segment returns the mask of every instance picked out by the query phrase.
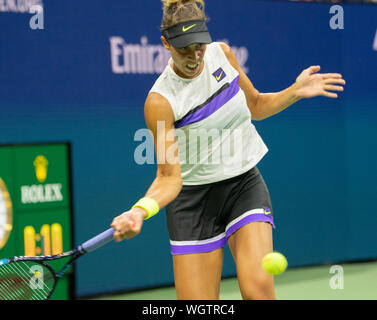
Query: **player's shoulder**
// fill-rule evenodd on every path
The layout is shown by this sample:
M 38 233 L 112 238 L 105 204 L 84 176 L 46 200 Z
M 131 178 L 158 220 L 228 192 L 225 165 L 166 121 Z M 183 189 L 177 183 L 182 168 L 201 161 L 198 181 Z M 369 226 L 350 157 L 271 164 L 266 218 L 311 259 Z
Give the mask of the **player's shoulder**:
M 209 46 L 210 52 L 212 52 L 212 55 L 216 57 L 225 57 L 228 61 L 232 63 L 235 58 L 234 54 L 232 51 L 231 47 L 225 42 L 217 41 L 219 42 L 212 42 Z
M 162 92 L 150 91 L 147 96 L 145 102 L 145 111 L 156 112 L 161 112 L 165 113 L 166 112 L 170 113 L 172 109 L 172 105 L 170 100 L 169 95 L 167 95 Z
M 223 52 L 228 58 L 232 56 L 233 53 L 230 46 L 227 43 L 223 42 L 217 42 L 218 45 Z
M 238 62 L 236 57 L 230 46 L 227 43 L 223 42 L 218 42 L 215 44 L 217 44 L 222 53 L 233 67 L 237 70 L 239 69 Z
M 170 107 L 170 103 L 169 103 L 168 99 L 161 94 L 157 92 L 149 92 L 146 99 L 145 104 L 147 106 L 154 109 L 157 108 L 161 108 Z
M 144 108 L 144 112 L 147 122 L 151 119 L 153 123 L 156 120 L 164 120 L 170 123 L 174 123 L 175 116 L 171 105 L 168 99 L 159 93 L 155 92 L 150 92 L 147 97 L 145 103 Z
M 230 47 L 226 42 L 220 42 L 222 41 L 216 43 L 221 47 L 221 49 L 225 52 L 231 52 L 231 48 Z

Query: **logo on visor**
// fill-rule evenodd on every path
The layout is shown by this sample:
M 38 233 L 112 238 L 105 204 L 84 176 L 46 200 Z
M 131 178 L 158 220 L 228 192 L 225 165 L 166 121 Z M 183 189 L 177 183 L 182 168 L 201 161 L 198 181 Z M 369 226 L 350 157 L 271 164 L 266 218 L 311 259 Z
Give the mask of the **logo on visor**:
M 183 26 L 182 29 L 183 32 L 185 32 L 189 30 L 195 26 L 197 25 L 195 24 L 192 25 L 187 27 Z
M 226 75 L 222 68 L 219 68 L 219 69 L 215 71 L 212 75 L 214 76 L 217 81 L 218 82 L 219 82 L 225 78 L 226 76 Z

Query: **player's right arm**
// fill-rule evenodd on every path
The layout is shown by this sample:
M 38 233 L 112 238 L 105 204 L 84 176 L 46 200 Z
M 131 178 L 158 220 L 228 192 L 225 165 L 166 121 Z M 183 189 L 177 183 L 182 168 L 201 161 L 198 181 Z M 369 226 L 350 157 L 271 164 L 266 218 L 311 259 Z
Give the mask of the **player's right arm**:
M 171 107 L 168 101 L 163 97 L 157 93 L 152 92 L 147 97 L 144 110 L 146 124 L 148 128 L 153 136 L 157 162 L 157 170 L 155 178 L 144 197 L 152 198 L 156 201 L 161 209 L 163 208 L 177 197 L 182 187 L 182 183 L 177 141 L 174 132 L 174 115 Z M 140 233 L 144 219 L 147 215 L 146 211 L 140 207 L 136 207 L 123 213 L 115 218 L 111 225 L 114 229 L 114 237 L 116 241 L 120 241 L 124 239 L 128 239 L 133 237 Z

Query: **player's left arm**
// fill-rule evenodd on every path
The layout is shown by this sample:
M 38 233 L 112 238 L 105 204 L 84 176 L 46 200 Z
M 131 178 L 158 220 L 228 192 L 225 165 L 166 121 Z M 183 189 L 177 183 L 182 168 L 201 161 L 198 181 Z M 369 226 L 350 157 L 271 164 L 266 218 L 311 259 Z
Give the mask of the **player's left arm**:
M 329 91 L 343 91 L 344 80 L 341 74 L 333 73 L 319 74 L 320 66 L 312 66 L 302 71 L 300 75 L 296 79 L 295 83 L 286 89 L 279 92 L 271 93 L 260 93 L 253 85 L 250 80 L 240 67 L 234 54 L 229 46 L 224 43 L 220 43 L 223 50 L 230 63 L 238 72 L 240 77 L 238 83 L 240 87 L 244 92 L 246 97 L 248 107 L 252 115 L 252 120 L 263 120 L 282 111 L 294 103 L 303 98 L 309 98 L 317 96 L 325 96 L 331 98 L 338 98 L 338 94 Z

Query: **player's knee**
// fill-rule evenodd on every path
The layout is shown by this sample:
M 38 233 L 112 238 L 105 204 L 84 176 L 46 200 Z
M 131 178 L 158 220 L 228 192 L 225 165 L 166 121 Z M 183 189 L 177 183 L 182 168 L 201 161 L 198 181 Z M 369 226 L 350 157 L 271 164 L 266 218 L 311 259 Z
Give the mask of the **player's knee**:
M 242 298 L 245 300 L 273 300 L 275 299 L 275 295 L 273 281 L 270 280 L 272 279 L 265 279 L 261 278 L 263 279 L 257 279 L 253 281 L 251 281 L 245 286 L 241 289 Z

